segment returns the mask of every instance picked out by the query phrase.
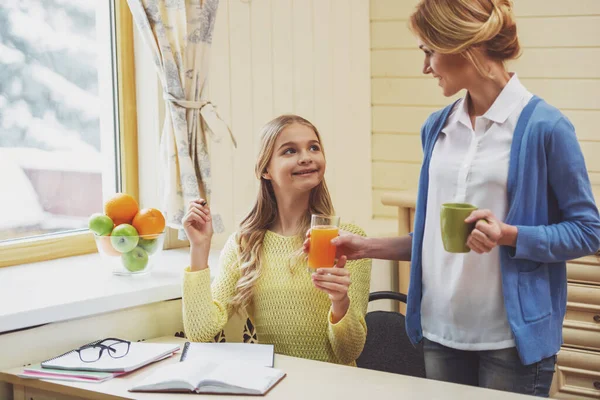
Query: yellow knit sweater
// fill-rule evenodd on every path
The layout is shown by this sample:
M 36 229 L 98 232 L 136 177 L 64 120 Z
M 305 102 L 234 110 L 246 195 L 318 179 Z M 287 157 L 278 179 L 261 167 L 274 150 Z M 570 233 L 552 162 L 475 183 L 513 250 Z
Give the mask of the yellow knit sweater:
M 290 261 L 301 246 L 303 240 L 298 237 L 286 237 L 267 230 L 264 238 L 261 270 L 260 275 L 254 287 L 252 304 L 249 308 L 248 313 L 256 330 L 259 342 L 273 344 L 276 353 L 348 365 L 354 365 L 364 346 L 366 335 L 366 326 L 364 318 L 367 308 L 370 283 L 371 260 L 349 261 L 346 265 L 351 275 L 351 283 L 349 291 L 350 305 L 346 315 L 335 324 L 331 323 L 331 302 L 326 293 L 314 288 L 305 260 L 292 265 Z M 186 336 L 191 341 L 208 342 L 221 332 L 233 312 L 231 303 L 239 277 L 238 252 L 234 234 L 228 240 L 221 254 L 219 273 L 211 287 L 209 269 L 190 273 L 186 268 L 183 283 L 183 319 Z M 341 229 L 363 235 L 362 229 L 353 225 L 343 225 Z

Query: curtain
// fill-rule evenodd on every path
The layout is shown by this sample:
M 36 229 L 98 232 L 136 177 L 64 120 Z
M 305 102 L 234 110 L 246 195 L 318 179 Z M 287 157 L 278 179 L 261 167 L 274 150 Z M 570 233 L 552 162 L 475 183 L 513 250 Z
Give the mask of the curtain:
M 180 239 L 184 237 L 181 221 L 191 200 L 202 197 L 210 201 L 212 187 L 208 140 L 218 141 L 227 136 L 236 145 L 234 137 L 207 97 L 207 83 L 212 36 L 219 0 L 127 0 L 135 23 L 145 43 L 149 47 L 160 78 L 166 103 L 166 113 L 160 145 L 164 188 L 163 208 L 168 226 L 179 230 Z M 210 204 L 215 232 L 224 232 L 224 226 L 216 204 Z

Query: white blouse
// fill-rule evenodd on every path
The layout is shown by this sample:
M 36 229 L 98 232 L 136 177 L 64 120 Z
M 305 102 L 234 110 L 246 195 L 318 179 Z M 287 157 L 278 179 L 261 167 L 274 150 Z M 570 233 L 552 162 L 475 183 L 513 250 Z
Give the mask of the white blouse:
M 507 213 L 507 182 L 510 150 L 514 131 L 520 114 L 532 96 L 517 78 L 515 73 L 488 111 L 476 119 L 474 130 L 468 114 L 466 98 L 461 99 L 452 111 L 435 144 L 429 169 L 430 176 L 422 256 L 423 290 L 421 310 L 423 334 L 428 339 L 452 348 L 464 350 L 492 350 L 513 347 L 515 343 L 507 318 L 503 300 L 500 259 L 498 246 L 489 253 L 480 255 L 474 252 L 455 254 L 446 252 L 443 247 L 440 230 L 440 208 L 443 203 L 454 202 L 470 203 L 481 209 L 490 209 L 498 219 L 504 220 Z

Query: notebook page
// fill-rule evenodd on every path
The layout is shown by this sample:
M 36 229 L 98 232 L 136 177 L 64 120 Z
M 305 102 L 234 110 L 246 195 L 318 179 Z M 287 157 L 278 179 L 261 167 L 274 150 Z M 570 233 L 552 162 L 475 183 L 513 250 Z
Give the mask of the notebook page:
M 234 391 L 238 393 L 246 392 L 263 394 L 284 375 L 283 371 L 273 368 L 254 365 L 254 364 L 235 362 L 230 362 L 222 363 L 210 373 L 200 383 L 200 389 L 206 386 L 239 388 L 243 388 L 245 391 Z
M 268 367 L 272 367 L 274 358 L 274 349 L 273 345 L 259 344 L 233 343 L 204 343 L 190 342 L 185 355 L 182 359 L 183 362 L 190 360 L 200 359 L 208 361 L 217 361 L 220 363 L 226 363 L 230 361 L 234 361 Z
M 198 362 L 189 362 L 185 363 L 176 363 L 164 366 L 159 368 L 147 377 L 133 386 L 130 390 L 148 390 L 185 389 L 193 392 L 203 377 L 207 376 L 216 367 L 216 363 Z

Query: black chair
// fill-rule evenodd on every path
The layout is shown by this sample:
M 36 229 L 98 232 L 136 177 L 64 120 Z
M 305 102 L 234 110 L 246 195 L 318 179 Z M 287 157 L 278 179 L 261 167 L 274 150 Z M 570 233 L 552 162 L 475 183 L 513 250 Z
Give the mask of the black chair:
M 362 353 L 356 362 L 358 367 L 418 377 L 425 377 L 424 357 L 421 343 L 416 347 L 412 345 L 405 331 L 405 316 L 397 312 L 381 311 L 373 311 L 366 314 L 366 322 L 368 331 L 365 346 Z M 369 301 L 384 299 L 396 300 L 400 302 L 406 303 L 407 295 L 391 291 L 380 291 L 369 294 Z

